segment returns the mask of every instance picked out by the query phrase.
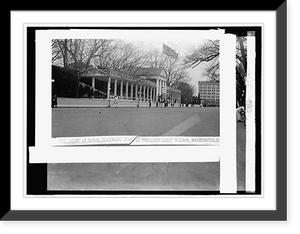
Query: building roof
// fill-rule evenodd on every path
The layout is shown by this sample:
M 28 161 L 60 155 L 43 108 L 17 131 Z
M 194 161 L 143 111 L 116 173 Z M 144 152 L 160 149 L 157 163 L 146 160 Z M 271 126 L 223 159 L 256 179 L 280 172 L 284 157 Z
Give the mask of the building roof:
M 163 67 L 140 67 L 142 68 L 138 68 L 135 74 L 137 76 L 162 76 L 162 71 L 163 73 L 164 69 Z
M 209 80 L 205 81 L 198 81 L 198 84 L 219 84 L 219 81 Z
M 88 68 L 87 66 L 86 68 L 87 64 L 86 63 L 79 61 L 76 63 L 69 63 L 69 69 L 74 70 L 82 70 L 87 69 L 93 67 L 93 65 L 89 64 Z
M 91 68 L 86 69 L 82 75 L 83 76 L 88 76 L 86 77 L 92 76 L 96 77 L 107 76 L 109 75 L 106 71 L 98 69 L 94 67 L 89 67 Z

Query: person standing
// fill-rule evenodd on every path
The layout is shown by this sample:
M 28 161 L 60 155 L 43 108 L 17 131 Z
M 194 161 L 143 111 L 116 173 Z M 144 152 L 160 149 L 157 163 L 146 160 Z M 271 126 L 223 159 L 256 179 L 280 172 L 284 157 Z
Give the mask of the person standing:
M 243 122 L 244 124 L 245 125 L 246 125 L 246 121 L 245 108 L 242 106 L 241 106 L 237 108 L 236 111 L 236 121 L 239 122 Z
M 118 104 L 119 98 L 117 95 L 114 97 L 114 101 L 113 106 L 114 104 L 116 108 L 118 108 Z

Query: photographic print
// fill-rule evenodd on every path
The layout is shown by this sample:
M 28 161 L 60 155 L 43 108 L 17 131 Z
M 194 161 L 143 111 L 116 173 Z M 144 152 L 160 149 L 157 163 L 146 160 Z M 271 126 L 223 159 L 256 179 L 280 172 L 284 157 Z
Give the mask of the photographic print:
M 52 39 L 52 137 L 56 145 L 103 145 L 112 144 L 141 145 L 200 144 L 207 145 L 219 143 L 220 129 L 220 114 L 219 110 L 220 100 L 219 71 L 219 40 L 200 40 L 196 38 L 194 41 L 142 41 L 115 39 Z M 198 81 L 201 74 L 202 81 Z
M 54 144 L 59 146 L 82 145 L 140 145 L 218 145 L 220 134 L 220 100 L 219 69 L 220 41 L 216 39 L 174 40 L 170 41 L 158 40 L 144 40 L 120 39 L 52 39 L 52 136 Z M 83 189 L 130 190 L 134 189 L 171 190 L 186 190 L 219 191 L 219 162 L 208 162 L 204 165 L 191 163 L 185 164 L 140 163 L 122 164 L 95 164 L 91 165 L 73 164 L 48 164 L 48 188 L 56 190 L 67 189 L 79 190 Z M 90 182 L 85 179 L 84 171 L 94 175 Z M 80 174 L 80 182 L 73 178 Z M 205 182 L 200 182 L 199 177 L 203 177 Z
M 134 12 L 57 12 L 54 18 L 51 12 L 44 12 L 43 17 L 33 21 L 34 11 L 29 14 L 18 12 L 13 13 L 13 38 L 24 38 L 13 42 L 12 110 L 13 118 L 11 197 L 13 211 L 4 216 L 6 220 L 22 218 L 26 214 L 25 219 L 98 220 L 243 220 L 276 220 L 284 217 L 284 190 L 282 160 L 272 148 L 281 136 L 274 127 L 275 122 L 279 126 L 280 113 L 272 118 L 276 107 L 270 101 L 276 92 L 276 76 L 281 67 L 275 64 L 283 60 L 280 56 L 283 28 L 280 23 L 286 12 L 286 4 L 277 11 L 243 12 L 242 22 L 238 12 L 175 12 L 153 12 Z M 23 134 L 16 134 L 16 129 L 23 129 Z M 23 50 L 23 57 L 16 53 Z M 24 213 L 17 210 L 31 210 Z M 222 23 L 226 17 L 228 24 Z M 67 15 L 69 22 L 64 23 Z
M 41 57 L 51 63 L 48 86 L 51 103 L 41 114 L 51 121 L 51 127 L 47 129 L 49 134 L 42 144 L 51 144 L 49 150 L 63 154 L 58 164 L 48 164 L 47 184 L 49 190 L 130 190 L 147 190 L 219 192 L 245 190 L 246 126 L 246 92 L 245 77 L 252 79 L 247 70 L 247 36 L 237 37 L 221 29 L 203 30 L 116 30 L 68 30 L 63 32 L 72 37 L 63 37 L 62 31 L 39 31 L 40 35 L 48 37 L 44 40 L 51 48 L 51 60 L 43 53 Z M 231 129 L 237 125 L 238 139 Z M 255 176 L 255 168 L 252 163 L 250 170 Z M 52 153 L 50 161 L 54 156 L 58 159 L 58 153 Z M 179 35 L 183 34 L 190 35 L 188 39 Z M 103 38 L 94 39 L 96 35 L 102 35 Z M 229 156 L 219 156 L 226 151 Z M 43 126 L 41 134 L 47 132 Z M 51 115 L 45 116 L 45 111 Z M 94 164 L 81 164 L 89 162 Z M 65 161 L 64 157 L 70 158 Z

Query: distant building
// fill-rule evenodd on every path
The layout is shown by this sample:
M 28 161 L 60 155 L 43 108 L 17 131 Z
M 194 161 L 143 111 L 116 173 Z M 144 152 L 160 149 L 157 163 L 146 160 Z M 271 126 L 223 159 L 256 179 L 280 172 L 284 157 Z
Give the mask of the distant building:
M 198 84 L 198 95 L 201 100 L 204 100 L 207 106 L 219 106 L 220 102 L 220 89 L 219 82 L 209 81 L 199 81 Z

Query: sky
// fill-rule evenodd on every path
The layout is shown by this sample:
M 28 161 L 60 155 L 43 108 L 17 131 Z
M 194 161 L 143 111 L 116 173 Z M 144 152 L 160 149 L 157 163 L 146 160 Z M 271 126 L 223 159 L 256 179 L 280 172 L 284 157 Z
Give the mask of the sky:
M 162 54 L 163 43 L 170 47 L 172 49 L 176 51 L 179 55 L 179 57 L 183 57 L 184 56 L 188 53 L 191 48 L 198 46 L 203 43 L 201 40 L 197 40 L 193 41 L 190 40 L 186 42 L 182 41 L 161 41 L 155 40 L 157 41 L 127 41 L 130 42 L 135 46 L 139 48 L 143 49 L 147 51 L 149 50 L 158 49 Z M 197 95 L 198 89 L 198 81 L 202 80 L 206 80 L 206 78 L 202 76 L 204 64 L 200 64 L 200 65 L 196 67 L 193 69 L 189 69 L 188 71 L 190 75 L 191 79 L 189 83 L 194 86 L 194 95 Z
M 183 58 L 191 49 L 197 47 L 203 43 L 205 39 L 213 38 L 212 34 L 219 33 L 218 31 L 206 33 L 206 31 L 190 30 L 92 30 L 84 33 L 84 38 L 91 38 L 114 39 L 118 39 L 128 43 L 132 44 L 136 47 L 142 50 L 148 51 L 156 49 L 162 53 L 163 44 L 165 44 L 174 50 L 179 54 L 179 57 Z M 189 82 L 194 88 L 194 95 L 197 95 L 198 91 L 198 81 L 202 80 L 206 80 L 202 75 L 205 64 L 201 64 L 196 67 L 188 70 L 191 79 Z M 77 34 L 81 35 L 82 32 L 74 32 L 70 31 L 67 33 L 76 33 L 71 35 L 75 38 L 78 38 Z

